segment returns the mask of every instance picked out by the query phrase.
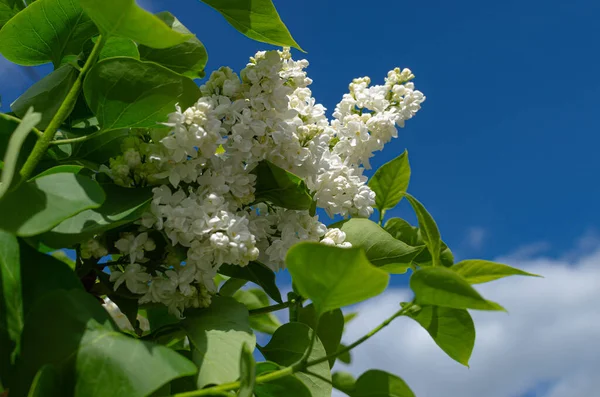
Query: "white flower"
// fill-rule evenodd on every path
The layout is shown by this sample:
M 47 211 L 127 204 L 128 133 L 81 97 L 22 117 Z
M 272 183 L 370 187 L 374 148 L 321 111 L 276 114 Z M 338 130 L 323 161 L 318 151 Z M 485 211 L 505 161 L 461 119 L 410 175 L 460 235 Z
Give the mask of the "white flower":
M 81 244 L 80 251 L 81 257 L 85 259 L 94 258 L 101 258 L 109 254 L 107 250 L 98 239 L 93 238 Z
M 131 233 L 123 233 L 120 239 L 115 243 L 115 247 L 125 255 L 129 255 L 130 263 L 143 260 L 144 258 L 144 251 L 153 251 L 156 247 L 154 241 L 148 237 L 147 231 L 135 236 Z
M 132 292 L 138 294 L 142 294 L 148 292 L 148 283 L 152 277 L 149 274 L 145 272 L 145 268 L 137 263 L 134 263 L 126 266 L 123 272 L 116 270 L 111 272 L 110 281 L 114 281 L 114 290 L 116 291 L 121 284 L 125 283 L 126 287 Z

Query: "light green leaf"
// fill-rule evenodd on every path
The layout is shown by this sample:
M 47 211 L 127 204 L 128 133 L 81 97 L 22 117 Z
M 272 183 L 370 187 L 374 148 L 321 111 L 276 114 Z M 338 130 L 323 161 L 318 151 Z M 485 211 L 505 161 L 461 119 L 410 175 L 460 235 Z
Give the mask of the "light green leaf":
M 249 310 L 256 309 L 268 306 L 270 305 L 269 299 L 262 289 L 249 289 L 247 290 L 238 290 L 233 296 L 237 301 L 245 305 Z M 250 326 L 257 331 L 269 334 L 273 334 L 281 325 L 281 324 L 277 317 L 272 313 L 264 313 L 266 314 L 255 315 L 251 315 L 249 319 Z
M 269 202 L 277 206 L 289 209 L 298 210 L 307 210 L 311 207 L 313 200 L 303 180 L 291 173 L 266 160 L 262 160 L 251 172 L 256 175 L 255 192 L 255 202 Z
M 332 227 L 339 227 L 342 231 L 346 233 L 346 241 L 350 242 L 353 247 L 359 247 L 364 249 L 368 259 L 374 265 L 392 274 L 402 274 L 406 272 L 414 258 L 418 256 L 423 250 L 423 246 L 411 246 L 395 238 L 374 222 L 367 219 L 357 218 L 353 218 L 344 222 L 340 225 L 332 225 Z
M 350 393 L 350 397 L 415 397 L 414 393 L 402 379 L 392 374 L 379 370 L 369 370 L 361 375 L 356 382 L 354 389 Z
M 197 368 L 188 360 L 169 348 L 134 339 L 117 331 L 108 314 L 95 298 L 81 290 L 59 290 L 49 294 L 35 306 L 27 320 L 23 332 L 21 378 L 24 382 L 20 386 L 23 390 L 31 381 L 38 370 L 46 364 L 51 363 L 61 370 L 62 378 L 71 382 L 70 392 L 74 397 L 85 396 L 110 397 L 125 395 L 129 397 L 143 397 L 152 393 L 175 378 L 194 374 Z M 16 395 L 21 395 L 20 390 L 16 390 Z
M 139 46 L 140 55 L 143 60 L 155 62 L 164 66 L 178 73 L 191 78 L 200 78 L 204 77 L 204 69 L 208 59 L 207 53 L 203 44 L 195 37 L 192 37 L 185 42 L 169 48 L 163 49 L 155 49 L 144 46 Z M 172 29 L 177 32 L 184 34 L 192 33 L 176 18 L 170 12 L 161 12 L 155 15 L 166 23 Z
M 78 174 L 87 169 L 82 166 L 78 165 L 59 165 L 45 170 L 39 174 L 34 176 L 31 180 L 37 179 L 45 176 L 60 173 L 67 173 Z
M 24 117 L 30 107 L 42 115 L 40 122 L 37 124 L 37 128 L 44 130 L 53 118 L 72 87 L 79 73 L 72 65 L 63 65 L 34 84 L 14 102 L 10 105 L 12 110 L 19 117 Z
M 418 322 L 431 336 L 437 345 L 453 359 L 467 367 L 474 346 L 476 333 L 473 321 L 467 310 L 433 306 L 424 306 L 416 313 L 410 312 L 406 315 Z
M 358 248 L 343 248 L 327 246 L 322 244 L 305 242 L 293 246 L 288 252 L 286 259 L 287 267 L 292 277 L 294 284 L 302 296 L 312 300 L 319 314 L 356 303 L 378 295 L 385 290 L 389 280 L 389 274 L 371 264 L 368 260 L 363 250 Z
M 69 247 L 77 243 L 87 240 L 95 235 L 138 220 L 146 210 L 152 198 L 152 191 L 148 188 L 129 189 L 110 184 L 103 185 L 106 196 L 104 203 L 98 208 L 84 211 L 63 221 L 48 232 L 36 237 L 47 245 L 56 248 Z
M 341 371 L 333 373 L 332 378 L 333 386 L 337 389 L 349 394 L 354 390 L 355 386 L 356 380 L 352 374 L 347 372 Z
M 275 273 L 265 265 L 259 262 L 254 261 L 243 267 L 234 265 L 223 264 L 219 269 L 219 273 L 227 276 L 250 281 L 258 285 L 274 300 L 280 304 L 282 301 L 280 292 L 275 282 Z
M 256 384 L 254 390 L 255 397 L 279 397 L 283 396 L 288 397 L 313 397 L 310 391 L 300 379 L 293 375 L 289 375 L 264 383 Z M 263 375 L 282 369 L 279 365 L 270 362 L 258 362 L 256 368 L 256 376 Z
M 504 264 L 482 260 L 464 260 L 449 268 L 464 278 L 469 284 L 475 284 L 484 283 L 513 275 L 517 275 L 538 277 L 542 277 Z
M 0 383 L 8 385 L 12 378 L 12 366 L 23 326 L 24 318 L 21 285 L 20 261 L 19 246 L 16 236 L 0 230 L 0 299 L 1 303 L 0 320 Z
M 178 103 L 184 109 L 194 104 L 200 96 L 200 90 L 192 80 L 155 63 L 139 61 L 133 58 L 117 57 L 103 60 L 96 64 L 89 72 L 84 82 L 84 92 L 86 100 L 91 109 L 97 117 L 102 128 L 106 130 L 130 127 L 154 127 L 158 123 L 167 121 L 168 116 Z
M 60 375 L 56 368 L 50 364 L 46 364 L 40 368 L 35 376 L 28 394 L 27 397 L 58 397 L 62 396 Z
M 249 324 L 248 310 L 240 303 L 229 297 L 213 297 L 211 305 L 207 309 L 186 310 L 186 318 L 182 324 L 194 348 L 192 352 L 194 361 L 200 369 L 197 380 L 197 387 L 201 388 L 209 384 L 216 384 L 232 382 L 238 379 L 240 375 L 240 363 L 239 358 L 244 344 L 248 345 L 252 350 L 255 346 L 256 341 Z
M 70 0 L 37 0 L 7 22 L 0 32 L 0 53 L 9 60 L 20 65 L 31 66 L 52 62 L 56 66 L 60 65 L 62 58 L 67 55 L 76 55 L 80 53 L 86 40 L 97 34 L 97 29 L 81 8 L 78 1 Z
M 436 224 L 432 217 L 422 204 L 418 200 L 408 193 L 405 193 L 406 198 L 410 203 L 417 217 L 422 238 L 432 257 L 432 262 L 433 266 L 437 266 L 441 264 L 440 256 L 441 246 L 442 243 L 440 233 Z
M 432 266 L 432 258 L 430 253 L 423 240 L 422 235 L 418 227 L 413 226 L 403 219 L 399 218 L 390 218 L 383 228 L 395 238 L 406 243 L 406 244 L 417 247 L 423 245 L 423 249 L 420 254 L 415 257 L 412 262 L 419 266 Z M 441 243 L 440 260 L 442 265 L 446 267 L 452 266 L 454 262 L 454 256 L 448 246 L 442 241 Z
M 380 213 L 380 219 L 383 219 L 383 215 L 387 209 L 394 208 L 400 201 L 403 197 L 408 187 L 411 173 L 407 150 L 405 150 L 402 154 L 389 162 L 381 166 L 375 173 L 369 181 L 368 185 L 376 194 L 376 205 Z
M 285 25 L 280 18 L 271 0 L 200 0 L 222 14 L 229 23 L 240 32 L 250 38 L 257 41 L 284 47 L 293 47 L 303 51 L 293 38 Z
M 36 235 L 48 231 L 66 219 L 87 209 L 100 207 L 105 199 L 105 195 L 101 187 L 94 181 L 87 177 L 70 173 L 59 173 L 45 176 L 23 183 L 15 190 L 4 196 L 0 201 L 0 208 L 3 215 L 0 219 L 0 228 L 15 233 L 20 236 L 26 237 Z
M 283 366 L 289 366 L 299 361 L 309 347 L 313 330 L 306 325 L 301 323 L 294 322 L 285 324 L 277 330 L 267 345 L 261 349 L 261 352 L 266 359 L 274 362 Z M 332 387 L 330 383 L 317 377 L 301 372 L 295 374 L 307 387 L 310 391 L 313 397 L 330 397 L 332 392 Z M 309 371 L 331 382 L 331 374 L 328 362 L 322 362 L 322 363 L 309 367 Z M 325 356 L 326 352 L 320 340 L 316 338 L 313 348 L 309 356 L 308 361 L 314 360 Z
M 130 39 L 122 37 L 113 36 L 109 37 L 101 50 L 99 55 L 98 60 L 101 60 L 113 57 L 129 57 L 134 58 L 140 60 L 140 54 L 137 45 Z
M 313 330 L 317 329 L 317 336 L 321 341 L 326 351 L 326 355 L 330 355 L 336 352 L 339 348 L 344 327 L 344 317 L 342 311 L 339 309 L 335 309 L 320 316 L 318 324 L 318 329 L 316 328 L 317 320 L 317 314 L 314 305 L 311 304 L 301 308 L 298 312 L 298 321 L 307 325 Z M 335 362 L 335 356 L 328 360 L 331 368 Z
M 17 166 L 21 159 L 20 154 L 21 149 L 32 129 L 38 124 L 41 119 L 41 114 L 33 112 L 33 109 L 29 109 L 19 124 L 9 137 L 6 149 L 0 182 L 0 199 L 4 197 L 12 183 Z
M 134 0 L 80 0 L 81 6 L 98 27 L 103 35 L 108 36 L 119 36 L 128 38 L 140 44 L 156 48 L 165 48 L 174 46 L 182 43 L 189 39 L 190 35 L 181 34 L 169 28 L 165 23 L 155 16 L 139 7 Z
M 240 360 L 240 387 L 237 396 L 240 397 L 252 397 L 255 383 L 255 378 L 256 364 L 253 355 L 252 350 L 248 345 L 244 344 L 242 350 Z
M 440 267 L 423 268 L 414 272 L 410 279 L 410 286 L 415 294 L 416 303 L 420 305 L 432 305 L 460 309 L 497 310 L 504 310 L 501 306 L 496 303 L 486 300 L 464 279 L 459 275 L 448 268 Z

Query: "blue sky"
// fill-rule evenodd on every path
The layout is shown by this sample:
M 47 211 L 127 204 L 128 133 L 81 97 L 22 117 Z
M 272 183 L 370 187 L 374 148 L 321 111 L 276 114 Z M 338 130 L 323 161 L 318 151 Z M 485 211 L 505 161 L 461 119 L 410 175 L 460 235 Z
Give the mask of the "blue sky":
M 444 239 L 459 257 L 500 258 L 513 265 L 527 267 L 547 275 L 546 279 L 487 287 L 511 312 L 510 319 L 477 314 L 478 338 L 471 371 L 445 360 L 420 330 L 398 328 L 396 332 L 415 332 L 416 344 L 393 343 L 398 334 L 384 334 L 380 345 L 370 345 L 358 354 L 362 361 L 382 366 L 400 374 L 423 396 L 438 397 L 462 382 L 461 396 L 520 397 L 584 397 L 598 391 L 597 377 L 587 370 L 600 362 L 585 355 L 590 351 L 600 358 L 599 342 L 584 330 L 600 333 L 600 322 L 587 323 L 600 312 L 588 303 L 600 301 L 600 293 L 594 293 L 600 279 L 600 272 L 590 269 L 600 260 L 598 230 L 600 219 L 599 147 L 600 57 L 598 50 L 600 3 L 592 0 L 471 1 L 304 1 L 274 0 L 284 21 L 307 54 L 295 53 L 295 58 L 307 57 L 314 96 L 331 111 L 353 78 L 368 75 L 375 83 L 382 82 L 386 72 L 396 66 L 411 68 L 417 77 L 414 83 L 428 97 L 421 110 L 373 162 L 374 169 L 408 148 L 413 170 L 410 191 L 425 204 L 439 224 Z M 215 11 L 195 0 L 143 0 L 143 5 L 153 11 L 169 10 L 203 41 L 209 52 L 208 72 L 225 64 L 239 71 L 255 51 L 271 47 L 246 39 L 226 23 Z M 28 75 L 0 60 L 2 110 L 32 82 Z M 391 359 L 384 365 L 373 357 L 391 346 L 417 361 L 438 375 L 438 390 L 418 372 Z M 396 281 L 394 289 L 377 303 L 381 307 L 406 293 L 404 281 Z M 494 387 L 494 394 L 477 389 L 477 374 L 488 383 L 501 378 L 504 370 L 505 382 Z M 388 214 L 414 220 L 406 204 Z M 368 319 L 379 315 L 374 305 L 362 307 Z M 535 347 L 523 348 L 522 340 L 528 340 Z M 494 355 L 499 343 L 506 354 Z M 348 334 L 358 334 L 362 321 Z M 558 324 L 578 324 L 561 330 Z

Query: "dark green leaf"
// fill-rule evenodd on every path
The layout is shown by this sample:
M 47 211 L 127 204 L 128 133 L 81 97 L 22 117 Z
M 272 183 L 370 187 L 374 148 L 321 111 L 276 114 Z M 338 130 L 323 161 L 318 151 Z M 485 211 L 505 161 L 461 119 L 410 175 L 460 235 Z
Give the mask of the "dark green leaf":
M 415 257 L 412 262 L 419 266 L 432 266 L 432 258 L 430 253 L 424 242 L 419 228 L 411 225 L 403 219 L 399 218 L 391 218 L 385 224 L 384 229 L 394 237 L 397 239 L 402 241 L 409 245 L 417 247 L 423 245 L 423 249 L 420 254 Z M 448 267 L 452 266 L 454 262 L 453 254 L 446 244 L 442 240 L 441 244 L 440 259 L 443 266 Z
M 61 381 L 59 372 L 55 367 L 49 364 L 46 364 L 40 368 L 35 376 L 28 394 L 27 397 L 60 397 L 64 394 L 61 390 Z
M 2 146 L 1 150 L 5 148 L 4 159 L 0 181 L 0 198 L 3 198 L 9 189 L 13 184 L 14 177 L 17 170 L 17 166 L 24 162 L 28 155 L 23 156 L 22 152 L 33 145 L 24 146 L 28 143 L 35 143 L 35 137 L 30 140 L 30 133 L 33 127 L 38 124 L 42 116 L 38 113 L 34 113 L 32 109 L 29 109 L 21 121 L 14 130 L 10 132 L 6 130 L 2 131 L 2 141 L 7 141 L 7 146 Z M 11 122 L 3 122 L 0 126 L 10 129 L 14 124 Z
M 280 304 L 282 301 L 281 295 L 275 281 L 275 275 L 273 271 L 263 264 L 259 262 L 250 262 L 248 265 L 243 267 L 234 265 L 222 265 L 219 269 L 219 273 L 231 277 L 233 277 L 250 281 L 258 285 L 273 299 Z
M 355 386 L 350 395 L 352 397 L 415 397 L 415 395 L 404 381 L 400 378 L 392 374 L 379 370 L 369 370 L 361 375 L 356 382 Z
M 401 155 L 380 167 L 371 178 L 368 184 L 371 189 L 376 193 L 376 203 L 377 207 L 380 212 L 380 218 L 383 219 L 383 215 L 387 209 L 394 208 L 400 201 L 403 197 L 408 187 L 410 178 L 411 172 L 407 151 L 404 151 Z
M 271 0 L 201 0 L 222 14 L 231 25 L 246 36 L 257 41 L 284 47 L 294 47 L 302 51 L 298 44 L 295 42 L 287 28 L 281 20 Z
M 289 375 L 264 383 L 256 384 L 254 389 L 255 397 L 279 397 L 283 396 L 288 397 L 313 397 L 310 391 L 300 379 L 293 375 Z M 282 369 L 279 365 L 270 362 L 258 362 L 256 369 L 256 376 L 263 375 Z
M 464 279 L 459 275 L 451 270 L 443 267 L 430 267 L 423 268 L 414 272 L 410 279 L 410 286 L 415 294 L 416 303 L 420 305 L 432 305 L 460 309 L 497 310 L 504 310 L 501 306 L 496 303 L 486 300 Z
M 283 366 L 289 366 L 299 361 L 309 347 L 313 331 L 306 325 L 301 323 L 294 322 L 285 324 L 277 330 L 267 345 L 260 350 L 266 359 L 274 362 Z M 331 384 L 317 377 L 301 372 L 295 374 L 307 387 L 310 391 L 313 397 L 330 397 L 332 392 L 332 388 Z M 309 371 L 331 382 L 331 375 L 329 365 L 326 361 L 322 363 L 309 367 Z M 324 357 L 326 354 L 324 347 L 317 337 L 308 359 L 309 361 Z
M 409 194 L 405 193 L 406 198 L 410 203 L 417 217 L 422 238 L 432 257 L 432 262 L 433 266 L 437 266 L 441 264 L 440 256 L 439 254 L 441 250 L 441 238 L 440 233 L 436 224 L 432 217 L 422 204 L 415 198 Z
M 103 186 L 106 196 L 106 200 L 99 208 L 84 211 L 62 222 L 48 232 L 41 235 L 37 238 L 47 245 L 55 248 L 68 247 L 109 230 L 138 220 L 146 210 L 152 198 L 152 193 L 150 189 L 131 189 L 107 184 Z
M 417 321 L 431 336 L 437 345 L 453 359 L 467 367 L 475 342 L 475 329 L 473 321 L 467 310 L 433 306 L 425 306 L 415 313 L 410 312 L 406 315 Z
M 240 360 L 240 387 L 237 396 L 240 397 L 252 397 L 255 383 L 255 376 L 256 364 L 253 355 L 253 350 L 246 344 L 244 344 L 242 350 Z
M 227 280 L 219 290 L 219 294 L 222 296 L 232 296 L 241 288 L 248 282 L 247 280 L 235 278 L 232 277 Z
M 247 290 L 238 290 L 233 296 L 237 301 L 245 305 L 250 310 L 269 306 L 270 303 L 268 298 L 262 289 L 249 289 Z M 273 334 L 281 325 L 281 324 L 277 317 L 272 313 L 267 313 L 263 314 L 250 316 L 249 321 L 251 327 L 257 331 L 269 334 Z
M 333 386 L 337 389 L 349 394 L 353 391 L 355 386 L 356 380 L 353 375 L 347 372 L 340 371 L 333 373 L 332 378 Z
M 187 333 L 191 343 L 194 347 L 193 351 L 193 359 L 200 369 L 196 385 L 201 388 L 207 385 L 231 382 L 237 380 L 240 375 L 240 365 L 239 358 L 244 344 L 248 345 L 252 350 L 255 346 L 255 338 L 250 327 L 248 311 L 245 306 L 229 297 L 213 297 L 211 305 L 207 309 L 186 310 L 186 317 L 182 324 Z
M 353 218 L 338 226 L 342 231 L 346 233 L 346 241 L 350 242 L 353 247 L 359 247 L 364 249 L 368 259 L 374 265 L 392 274 L 404 274 L 408 269 L 413 259 L 419 255 L 423 250 L 423 246 L 411 246 L 395 238 L 374 222 L 367 219 Z
M 350 364 L 352 361 L 351 351 L 347 351 L 337 356 L 337 359 L 342 362 L 346 364 Z M 339 349 L 343 349 L 347 347 L 347 346 L 341 343 L 340 344 Z
M 85 169 L 83 166 L 75 165 L 58 165 L 60 166 L 53 167 L 46 170 L 39 174 L 35 175 L 32 179 L 37 179 L 49 175 L 61 173 L 67 173 L 78 174 L 82 173 Z
M 194 104 L 200 96 L 200 90 L 191 79 L 177 74 L 167 68 L 151 62 L 143 62 L 132 58 L 118 57 L 103 60 L 96 64 L 89 72 L 84 82 L 84 92 L 87 103 L 98 119 L 100 125 L 106 130 L 130 127 L 154 127 L 158 123 L 167 121 L 168 114 L 173 112 L 177 103 L 184 109 Z
M 464 260 L 449 268 L 464 278 L 469 284 L 476 284 L 483 283 L 513 275 L 540 277 L 539 275 L 533 274 L 504 264 L 482 260 Z
M 29 182 L 22 183 L 17 189 L 4 196 L 0 201 L 0 207 L 3 215 L 0 219 L 0 228 L 15 233 L 20 236 L 31 236 L 48 231 L 64 220 L 87 209 L 100 207 L 106 198 L 102 189 L 95 181 L 83 176 L 70 173 L 57 173 L 38 178 Z
M 21 65 L 30 66 L 53 62 L 54 66 L 59 66 L 64 56 L 72 54 L 76 55 L 80 53 L 83 47 L 83 43 L 98 32 L 95 26 L 83 11 L 78 2 L 71 0 L 37 0 L 7 22 L 0 32 L 0 53 L 12 62 Z
M 36 127 L 40 129 L 45 129 L 53 118 L 72 87 L 79 73 L 72 65 L 63 65 L 34 84 L 11 105 L 12 111 L 18 116 L 22 118 L 30 107 L 42 115 L 41 120 Z
M 64 380 L 72 385 L 72 393 L 76 396 L 112 397 L 122 395 L 130 397 L 145 397 L 173 379 L 195 373 L 196 367 L 187 359 L 168 348 L 134 339 L 118 332 L 106 312 L 95 298 L 81 290 L 60 290 L 49 294 L 35 306 L 27 320 L 23 332 L 22 340 L 21 371 L 22 387 L 27 387 L 40 367 L 51 362 L 60 368 Z M 18 389 L 16 395 L 21 395 Z
M 113 36 L 108 38 L 101 51 L 98 59 L 101 60 L 108 58 L 121 56 L 124 57 L 129 57 L 137 59 L 140 59 L 140 54 L 137 45 L 130 39 L 122 37 Z
M 19 245 L 15 236 L 4 231 L 0 231 L 0 379 L 1 383 L 7 385 L 11 378 L 11 367 L 14 357 L 13 353 L 15 351 L 20 339 L 20 335 L 23 327 L 23 307 L 21 285 Z
M 80 0 L 81 5 L 85 11 L 95 23 L 98 27 L 103 35 L 108 36 L 119 36 L 128 38 L 140 44 L 146 45 L 155 48 L 167 48 L 184 42 L 189 39 L 190 35 L 184 35 L 170 29 L 165 23 L 155 16 L 139 7 L 134 0 Z
M 255 192 L 255 202 L 269 202 L 277 206 L 289 209 L 298 210 L 307 210 L 311 208 L 313 201 L 305 184 L 299 177 L 285 170 L 266 160 L 262 160 L 254 169 L 252 173 L 256 175 Z
M 344 317 L 342 311 L 339 309 L 334 309 L 333 311 L 327 312 L 320 316 L 318 324 L 317 335 L 321 341 L 328 355 L 335 353 L 339 348 L 344 327 Z M 314 330 L 316 329 L 317 314 L 313 305 L 312 304 L 302 307 L 299 311 L 298 321 L 307 325 Z M 331 368 L 335 362 L 335 358 L 331 358 L 329 362 Z
M 204 76 L 204 69 L 208 59 L 207 52 L 203 45 L 196 37 L 192 37 L 185 42 L 169 48 L 163 49 L 154 49 L 150 47 L 142 46 L 139 47 L 140 55 L 143 60 L 155 62 L 164 66 L 178 73 L 191 78 L 200 78 Z M 169 12 L 161 12 L 155 15 L 162 20 L 172 29 L 177 32 L 184 34 L 191 34 L 191 32 L 176 18 Z
M 0 0 L 0 29 L 14 16 L 21 10 L 25 7 L 21 0 Z
M 294 246 L 287 252 L 286 263 L 295 285 L 303 297 L 311 299 L 319 314 L 338 308 L 357 303 L 380 294 L 385 290 L 389 280 L 389 274 L 371 264 L 368 260 L 363 250 L 358 248 L 343 248 L 327 246 L 322 244 L 305 242 Z
M 76 149 L 73 155 L 74 159 L 81 159 L 94 162 L 94 163 L 101 164 L 108 162 L 111 157 L 115 157 L 122 154 L 121 145 L 124 138 L 130 135 L 129 129 L 117 129 L 100 133 L 76 146 Z

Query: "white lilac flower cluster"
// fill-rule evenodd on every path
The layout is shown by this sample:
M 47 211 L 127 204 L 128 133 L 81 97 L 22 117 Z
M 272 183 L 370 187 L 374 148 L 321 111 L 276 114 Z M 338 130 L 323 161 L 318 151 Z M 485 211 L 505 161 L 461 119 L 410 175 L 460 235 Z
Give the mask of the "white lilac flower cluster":
M 293 210 L 254 203 L 255 175 L 250 172 L 260 161 L 267 160 L 303 179 L 319 207 L 330 215 L 367 217 L 372 215 L 375 195 L 367 185 L 362 169 L 370 168 L 369 158 L 397 135 L 397 129 L 417 112 L 425 98 L 410 82 L 414 77 L 409 69 L 389 71 L 385 84 L 372 86 L 368 77 L 354 80 L 333 113 L 333 120 L 328 120 L 323 106 L 316 103 L 308 86 L 312 83 L 304 70 L 308 65 L 307 60 L 293 61 L 288 48 L 281 51 L 258 52 L 238 76 L 227 66 L 215 71 L 201 88 L 202 97 L 189 109 L 178 109 L 168 117 L 169 134 L 144 142 L 127 143 L 123 155 L 111 160 L 109 173 L 117 184 L 136 187 L 141 181 L 156 185 L 150 211 L 142 217 L 139 236 L 125 235 L 116 244 L 117 249 L 130 258 L 130 264 L 111 275 L 116 287 L 124 283 L 130 291 L 143 295 L 139 302 L 162 302 L 174 313 L 180 315 L 185 308 L 207 306 L 216 289 L 213 279 L 222 263 L 245 266 L 252 261 L 260 261 L 276 271 L 283 267 L 286 253 L 291 246 L 300 241 L 320 241 L 324 244 L 346 247 L 345 234 L 338 229 L 329 229 L 308 211 Z M 184 261 L 170 255 L 162 272 L 148 273 L 144 265 L 144 252 L 155 248 L 145 231 L 155 229 L 167 236 L 173 246 L 185 247 L 187 254 Z

